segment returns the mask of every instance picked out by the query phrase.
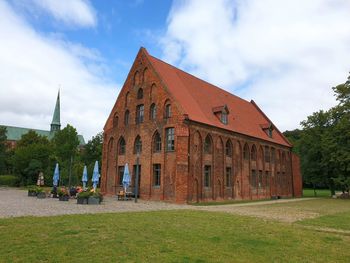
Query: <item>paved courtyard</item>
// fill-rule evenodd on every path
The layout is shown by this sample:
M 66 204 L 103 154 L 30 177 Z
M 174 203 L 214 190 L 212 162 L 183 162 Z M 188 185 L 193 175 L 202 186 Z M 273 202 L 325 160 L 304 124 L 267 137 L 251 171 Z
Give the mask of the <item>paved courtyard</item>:
M 224 212 L 241 215 L 257 217 L 265 219 L 272 219 L 287 222 L 292 222 L 304 219 L 317 217 L 319 214 L 313 211 L 308 211 L 292 208 L 285 206 L 275 206 L 275 204 L 291 203 L 309 200 L 307 199 L 287 199 L 264 201 L 225 205 L 211 206 L 195 206 L 183 204 L 183 205 L 162 202 L 138 200 L 138 204 L 133 201 L 117 201 L 115 197 L 105 197 L 101 205 L 80 205 L 76 204 L 76 200 L 72 199 L 67 202 L 62 202 L 55 198 L 38 199 L 35 197 L 28 197 L 26 190 L 10 188 L 0 188 L 0 218 L 26 216 L 51 216 L 67 214 L 107 213 L 147 211 L 188 209 L 218 212 Z
M 155 202 L 139 200 L 137 204 L 133 201 L 117 201 L 116 198 L 109 197 L 105 197 L 101 205 L 80 205 L 76 204 L 76 200 L 72 199 L 67 202 L 61 201 L 55 198 L 51 198 L 39 199 L 35 197 L 28 197 L 26 190 L 13 189 L 7 188 L 0 188 L 0 218 L 8 217 L 29 216 L 50 216 L 66 214 L 77 214 L 119 212 L 152 211 L 161 210 L 187 209 L 191 207 L 187 205 L 179 205 L 162 202 Z

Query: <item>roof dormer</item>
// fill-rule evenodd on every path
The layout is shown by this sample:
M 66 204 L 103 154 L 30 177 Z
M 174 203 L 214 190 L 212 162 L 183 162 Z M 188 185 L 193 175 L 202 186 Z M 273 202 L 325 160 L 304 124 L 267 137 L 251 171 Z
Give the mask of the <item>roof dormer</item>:
M 214 114 L 223 124 L 227 125 L 228 123 L 228 117 L 229 111 L 227 105 L 222 105 L 224 106 L 219 106 L 212 108 L 212 110 Z
M 261 124 L 260 125 L 260 126 L 265 133 L 271 138 L 272 138 L 272 134 L 274 129 L 273 125 L 270 121 L 269 123 Z

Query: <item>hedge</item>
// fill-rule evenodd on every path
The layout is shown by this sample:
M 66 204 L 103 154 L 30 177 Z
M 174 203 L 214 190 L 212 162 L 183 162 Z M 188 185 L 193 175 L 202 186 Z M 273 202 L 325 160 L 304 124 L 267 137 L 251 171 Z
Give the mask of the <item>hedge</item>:
M 17 176 L 11 175 L 0 175 L 0 185 L 3 186 L 18 186 L 19 182 L 19 178 Z

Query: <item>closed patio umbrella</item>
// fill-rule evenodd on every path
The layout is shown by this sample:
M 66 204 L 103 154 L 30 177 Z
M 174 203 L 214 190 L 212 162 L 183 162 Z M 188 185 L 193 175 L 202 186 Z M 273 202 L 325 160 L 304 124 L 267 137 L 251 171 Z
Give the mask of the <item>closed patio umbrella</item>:
M 53 179 L 53 186 L 56 187 L 58 186 L 59 176 L 59 166 L 57 162 L 56 165 L 54 172 Z
M 122 182 L 124 189 L 125 194 L 126 192 L 126 191 L 129 186 L 131 182 L 130 174 L 129 172 L 128 163 L 126 163 L 123 175 L 123 179 Z
M 96 190 L 96 188 L 99 182 L 100 174 L 99 175 L 98 161 L 96 161 L 94 167 L 92 178 L 92 181 L 94 190 Z
M 88 180 L 87 168 L 85 164 L 82 177 L 83 186 L 83 190 L 86 190 L 86 184 Z

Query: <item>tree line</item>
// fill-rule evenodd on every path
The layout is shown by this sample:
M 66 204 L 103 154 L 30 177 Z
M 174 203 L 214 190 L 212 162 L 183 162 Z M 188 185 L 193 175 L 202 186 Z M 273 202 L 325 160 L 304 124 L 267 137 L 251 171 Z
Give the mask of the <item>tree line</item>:
M 60 168 L 60 184 L 63 185 L 79 185 L 81 179 L 84 165 L 87 165 L 89 175 L 91 178 L 94 164 L 97 159 L 101 165 L 102 147 L 102 132 L 96 135 L 83 147 L 79 146 L 78 134 L 75 128 L 68 124 L 65 128 L 56 132 L 51 140 L 44 136 L 38 134 L 32 130 L 22 136 L 16 145 L 15 149 L 9 149 L 6 145 L 6 127 L 0 127 L 0 175 L 12 175 L 16 180 L 16 184 L 21 185 L 31 185 L 36 184 L 39 172 L 44 172 L 45 185 L 52 185 L 52 179 L 55 166 L 58 161 Z
M 293 150 L 301 157 L 301 168 L 304 186 L 310 186 L 314 188 L 329 188 L 333 196 L 336 189 L 345 192 L 349 192 L 350 182 L 350 75 L 346 82 L 332 88 L 337 101 L 337 105 L 325 111 L 321 110 L 307 117 L 307 119 L 301 122 L 302 129 L 296 129 L 292 131 L 286 131 L 284 134 L 294 146 Z

